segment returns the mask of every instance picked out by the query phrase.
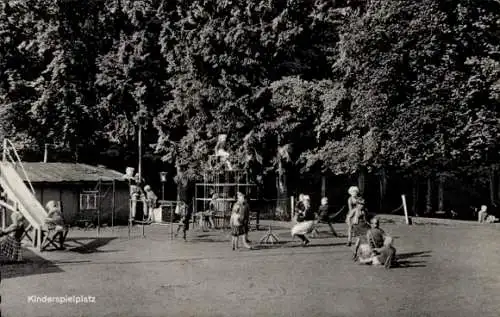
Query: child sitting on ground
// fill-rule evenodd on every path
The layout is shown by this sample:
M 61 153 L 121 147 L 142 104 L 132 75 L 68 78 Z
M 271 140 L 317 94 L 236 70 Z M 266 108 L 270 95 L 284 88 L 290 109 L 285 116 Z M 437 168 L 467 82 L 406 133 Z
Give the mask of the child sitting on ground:
M 480 211 L 478 213 L 478 222 L 481 223 L 485 222 L 486 219 L 488 215 L 487 212 L 487 207 L 486 205 L 482 205 Z
M 359 251 L 359 262 L 362 264 L 371 264 L 375 266 L 384 266 L 385 268 L 389 268 L 393 267 L 396 263 L 395 259 L 396 253 L 396 249 L 392 246 L 393 241 L 392 237 L 386 236 L 384 239 L 384 243 L 382 247 L 373 249 L 367 244 L 360 245 Z

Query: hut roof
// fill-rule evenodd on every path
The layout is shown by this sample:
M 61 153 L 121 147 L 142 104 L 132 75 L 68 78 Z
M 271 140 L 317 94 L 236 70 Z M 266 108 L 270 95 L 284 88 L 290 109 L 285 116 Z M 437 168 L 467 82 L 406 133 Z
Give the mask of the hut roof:
M 24 169 L 25 169 L 29 179 L 33 183 L 58 183 L 62 182 L 66 183 L 77 182 L 96 182 L 100 180 L 105 182 L 114 181 L 123 181 L 124 174 L 117 171 L 98 166 L 93 166 L 85 164 L 71 163 L 64 163 L 52 162 L 48 163 L 34 162 L 23 162 Z M 16 164 L 16 169 L 23 180 L 27 181 L 26 178 L 20 166 Z

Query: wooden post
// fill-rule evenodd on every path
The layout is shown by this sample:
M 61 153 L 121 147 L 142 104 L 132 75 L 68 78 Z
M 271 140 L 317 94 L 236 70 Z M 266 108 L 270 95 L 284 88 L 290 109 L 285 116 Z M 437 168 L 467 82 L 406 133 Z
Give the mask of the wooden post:
M 3 156 L 2 160 L 5 162 L 7 159 L 7 140 L 8 139 L 4 138 L 3 143 Z
M 143 215 L 142 228 L 142 238 L 145 238 L 145 224 L 144 217 Z
M 406 202 L 406 198 L 405 195 L 401 195 L 404 209 L 405 217 L 406 224 L 409 225 L 410 223 L 409 219 L 407 206 Z
M 174 233 L 173 232 L 173 223 L 174 225 L 173 216 L 173 207 L 175 206 L 171 206 L 170 211 L 170 232 L 171 240 L 173 240 Z
M 138 173 L 139 179 L 138 183 L 141 184 L 142 182 L 142 127 L 140 122 L 139 121 L 138 128 Z
M 115 205 L 116 204 L 115 201 L 116 189 L 115 180 L 113 180 L 112 185 L 112 191 L 113 189 L 112 198 L 112 220 L 111 218 L 112 231 L 114 231 L 114 221 Z
M 290 198 L 291 204 L 291 220 L 293 223 L 294 215 L 294 211 L 295 213 L 294 206 L 294 198 L 293 194 Z
M 101 192 L 102 186 L 101 179 L 99 179 L 98 184 L 98 198 L 99 200 L 97 214 L 97 234 L 98 238 L 100 234 L 100 214 L 102 206 L 102 197 Z
M 42 232 L 41 228 L 39 228 L 35 231 L 37 232 L 36 237 L 36 246 L 41 252 L 42 240 Z
M 130 240 L 131 234 L 132 217 L 132 199 L 129 199 L 129 211 L 128 228 L 128 237 Z
M 48 145 L 47 142 L 44 146 L 44 161 L 42 162 L 47 163 L 48 161 Z
M 2 219 L 2 229 L 3 231 L 6 227 L 6 209 L 3 207 L 1 207 Z

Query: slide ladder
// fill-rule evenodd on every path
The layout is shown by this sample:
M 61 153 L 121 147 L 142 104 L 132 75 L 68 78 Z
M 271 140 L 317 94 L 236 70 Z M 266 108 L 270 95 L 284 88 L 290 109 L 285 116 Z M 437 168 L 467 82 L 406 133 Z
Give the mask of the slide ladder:
M 45 218 L 47 217 L 47 213 L 45 209 L 35 196 L 35 192 L 21 161 L 12 143 L 8 139 L 4 139 L 3 146 L 3 159 L 0 163 L 0 185 L 5 192 L 8 200 L 12 202 L 12 206 L 22 214 L 28 222 L 27 235 L 32 242 L 34 247 L 41 248 L 42 233 Z M 21 172 L 25 178 L 21 177 Z M 4 224 L 5 220 L 1 222 Z

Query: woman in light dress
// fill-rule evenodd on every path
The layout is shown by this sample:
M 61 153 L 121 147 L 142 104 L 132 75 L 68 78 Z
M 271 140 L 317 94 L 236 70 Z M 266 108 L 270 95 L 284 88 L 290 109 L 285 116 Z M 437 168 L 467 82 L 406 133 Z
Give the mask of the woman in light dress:
M 348 214 L 346 218 L 347 229 L 348 233 L 348 238 L 347 245 L 351 247 L 353 238 L 365 235 L 370 228 L 369 224 L 367 222 L 365 208 L 365 201 L 359 194 L 359 188 L 355 186 L 351 186 L 348 190 L 350 196 L 347 203 L 348 205 Z

